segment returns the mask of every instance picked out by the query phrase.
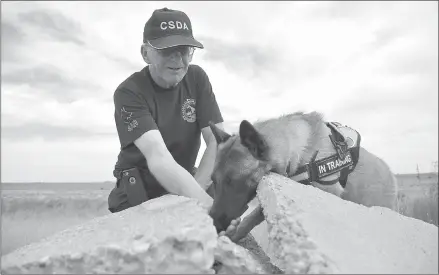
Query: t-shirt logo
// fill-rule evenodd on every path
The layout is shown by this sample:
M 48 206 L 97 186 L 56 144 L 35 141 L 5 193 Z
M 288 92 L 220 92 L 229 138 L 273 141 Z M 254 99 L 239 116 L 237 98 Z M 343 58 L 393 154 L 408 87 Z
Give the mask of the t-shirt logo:
M 186 99 L 186 100 L 182 105 L 181 111 L 182 113 L 182 117 L 185 121 L 190 122 L 192 123 L 196 121 L 196 110 L 195 105 L 196 101 L 193 99 Z
M 128 112 L 124 109 L 126 108 L 124 106 L 122 109 L 121 107 L 121 111 L 120 114 L 122 119 L 125 124 L 129 124 L 131 122 L 132 118 L 132 112 Z
M 130 132 L 135 128 L 139 125 L 138 124 L 137 120 L 132 118 L 132 112 L 128 112 L 124 109 L 126 108 L 124 106 L 121 110 L 121 117 L 124 123 L 127 124 L 128 124 L 127 129 Z

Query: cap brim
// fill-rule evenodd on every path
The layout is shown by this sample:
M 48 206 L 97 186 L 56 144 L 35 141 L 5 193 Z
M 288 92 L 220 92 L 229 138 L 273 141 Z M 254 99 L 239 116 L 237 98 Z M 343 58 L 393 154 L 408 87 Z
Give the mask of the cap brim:
M 152 40 L 148 40 L 149 43 L 153 48 L 158 49 L 163 49 L 171 47 L 180 46 L 191 46 L 203 49 L 204 47 L 201 43 L 194 39 L 186 36 L 178 35 L 172 35 L 170 36 L 169 36 Z

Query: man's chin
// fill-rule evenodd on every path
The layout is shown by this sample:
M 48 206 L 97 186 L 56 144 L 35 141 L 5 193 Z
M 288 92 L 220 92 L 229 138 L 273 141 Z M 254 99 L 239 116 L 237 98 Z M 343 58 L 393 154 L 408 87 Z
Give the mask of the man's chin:
M 179 83 L 180 82 L 169 82 L 167 87 L 168 89 L 176 87 Z
M 176 86 L 180 83 L 183 78 L 184 77 L 177 77 L 179 78 L 174 78 L 170 79 L 167 81 L 166 82 L 168 87 L 171 88 Z

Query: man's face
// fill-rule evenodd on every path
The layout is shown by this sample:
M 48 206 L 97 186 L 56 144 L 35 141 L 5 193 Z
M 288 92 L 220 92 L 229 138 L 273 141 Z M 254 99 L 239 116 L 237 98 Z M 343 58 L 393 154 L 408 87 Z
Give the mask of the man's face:
M 160 50 L 147 46 L 147 62 L 149 63 L 151 72 L 158 78 L 161 83 L 157 83 L 161 86 L 167 87 L 171 87 L 177 85 L 183 78 L 186 74 L 190 63 L 191 62 L 194 49 L 188 46 L 178 46 L 164 49 Z

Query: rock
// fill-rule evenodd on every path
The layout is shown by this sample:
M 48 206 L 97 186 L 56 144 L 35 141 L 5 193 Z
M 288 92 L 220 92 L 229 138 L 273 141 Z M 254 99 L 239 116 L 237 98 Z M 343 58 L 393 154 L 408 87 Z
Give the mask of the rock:
M 267 265 L 264 265 L 259 258 L 255 258 L 250 251 L 243 247 L 239 245 L 234 243 L 227 237 L 222 236 L 218 238 L 218 245 L 215 251 L 215 260 L 217 264 L 215 269 L 217 274 L 270 274 L 272 273 L 270 269 L 267 269 Z
M 78 274 L 91 273 L 107 274 L 172 273 L 213 273 L 214 251 L 217 244 L 217 235 L 212 220 L 204 209 L 194 200 L 179 196 L 167 195 L 121 212 L 111 214 L 96 218 L 82 225 L 65 230 L 38 242 L 26 246 L 2 257 L 2 274 L 29 274 L 72 273 Z
M 344 273 L 357 274 L 386 273 L 401 274 L 406 273 L 415 274 L 438 273 L 438 228 L 431 224 L 404 216 L 387 208 L 377 207 L 367 207 L 344 200 L 311 186 L 306 186 L 276 174 L 272 173 L 264 177 L 258 187 L 257 196 L 264 210 L 267 226 L 269 242 L 267 252 L 273 263 L 286 273 L 299 273 L 303 274 L 314 273 Z
M 283 274 L 283 272 L 278 268 L 274 265 L 272 264 L 270 259 L 266 254 L 262 247 L 261 247 L 253 236 L 252 232 L 245 237 L 239 241 L 238 241 L 237 245 L 239 245 L 246 249 L 258 262 L 262 267 L 265 272 L 263 273 L 268 274 Z M 267 238 L 267 234 L 265 234 L 265 238 Z

